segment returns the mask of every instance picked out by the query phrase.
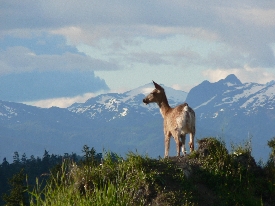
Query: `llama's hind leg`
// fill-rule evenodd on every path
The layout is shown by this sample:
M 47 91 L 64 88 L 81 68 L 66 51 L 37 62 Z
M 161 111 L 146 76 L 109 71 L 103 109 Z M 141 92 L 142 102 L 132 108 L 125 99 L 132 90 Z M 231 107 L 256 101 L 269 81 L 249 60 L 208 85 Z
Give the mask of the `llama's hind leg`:
M 176 143 L 177 156 L 180 156 L 180 149 L 182 145 L 181 141 L 180 140 L 180 135 L 179 131 L 175 130 L 177 131 L 173 131 L 172 133 L 172 137 L 173 136 Z
M 167 156 L 168 158 L 170 146 L 170 136 L 172 135 L 166 134 L 165 135 L 165 156 L 164 154 L 165 159 Z
M 185 144 L 186 138 L 186 134 L 182 134 L 180 135 L 181 141 L 182 151 L 183 155 L 186 155 L 186 149 Z
M 190 143 L 189 141 L 190 152 L 193 152 L 194 150 L 194 133 L 190 133 Z

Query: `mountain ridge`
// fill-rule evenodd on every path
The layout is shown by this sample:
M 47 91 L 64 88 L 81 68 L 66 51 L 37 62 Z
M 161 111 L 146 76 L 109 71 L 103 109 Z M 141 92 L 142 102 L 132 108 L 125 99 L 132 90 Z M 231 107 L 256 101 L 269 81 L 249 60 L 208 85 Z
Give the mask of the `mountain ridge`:
M 94 147 L 98 151 L 104 149 L 122 154 L 137 150 L 141 153 L 146 153 L 151 157 L 163 156 L 164 147 L 163 140 L 163 122 L 157 104 L 144 105 L 142 101 L 145 95 L 152 91 L 154 87 L 151 83 L 123 93 L 109 93 L 90 98 L 84 103 L 75 103 L 67 108 L 52 107 L 48 109 L 10 102 L 0 101 L 0 119 L 1 123 L 0 138 L 0 158 L 12 157 L 13 152 L 17 151 L 23 154 L 25 152 L 29 155 L 39 155 L 46 149 L 53 153 L 59 154 L 70 152 L 80 151 L 84 144 Z M 266 159 L 269 152 L 266 145 L 268 140 L 275 136 L 274 122 L 275 118 L 275 84 L 242 83 L 235 75 L 230 75 L 225 78 L 213 83 L 205 81 L 194 87 L 188 93 L 170 88 L 163 85 L 170 105 L 175 106 L 186 101 L 196 112 L 197 133 L 195 138 L 199 139 L 209 136 L 221 137 L 228 143 L 241 143 L 251 138 L 254 157 Z M 172 139 L 170 155 L 174 155 L 176 149 Z

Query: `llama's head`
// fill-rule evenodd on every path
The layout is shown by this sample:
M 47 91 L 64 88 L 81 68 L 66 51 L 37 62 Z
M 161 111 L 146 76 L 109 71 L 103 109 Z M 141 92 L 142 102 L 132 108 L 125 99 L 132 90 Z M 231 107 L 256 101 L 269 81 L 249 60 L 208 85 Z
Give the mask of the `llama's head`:
M 155 88 L 152 92 L 143 99 L 143 101 L 145 104 L 154 103 L 152 102 L 158 103 L 165 97 L 166 99 L 164 89 L 159 85 L 153 81 Z

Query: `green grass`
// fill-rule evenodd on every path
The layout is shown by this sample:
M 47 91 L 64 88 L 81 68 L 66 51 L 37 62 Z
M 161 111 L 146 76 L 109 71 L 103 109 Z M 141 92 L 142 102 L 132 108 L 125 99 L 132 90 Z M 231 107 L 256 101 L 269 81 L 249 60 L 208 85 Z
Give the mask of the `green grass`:
M 251 155 L 251 148 L 249 143 L 244 145 L 232 146 L 232 151 L 229 153 L 224 142 L 214 138 L 205 138 L 200 142 L 206 145 L 207 151 L 207 155 L 200 151 L 193 152 L 186 158 L 153 159 L 146 156 L 142 156 L 131 152 L 124 158 L 106 153 L 104 157 L 104 161 L 102 165 L 90 158 L 90 160 L 77 165 L 69 160 L 64 161 L 62 165 L 52 170 L 51 176 L 48 180 L 46 185 L 43 189 L 38 181 L 36 187 L 30 191 L 31 201 L 31 205 L 75 205 L 79 206 L 84 205 L 173 205 L 264 205 L 264 203 L 272 204 L 275 200 L 275 165 L 271 160 L 264 165 L 259 166 Z M 181 168 L 183 164 L 188 164 L 191 171 L 190 178 L 185 177 Z
M 270 161 L 264 165 L 259 163 L 257 164 L 251 154 L 252 151 L 250 141 L 246 142 L 242 145 L 233 145 L 230 153 L 226 148 L 225 142 L 214 138 L 204 138 L 203 140 L 208 149 L 208 155 L 206 156 L 200 155 L 198 151 L 192 154 L 197 166 L 196 173 L 193 178 L 194 184 L 200 183 L 210 189 L 215 194 L 215 204 L 211 204 L 214 205 L 238 205 L 263 205 L 263 201 L 272 205 L 275 200 L 275 195 L 274 191 L 275 187 L 275 181 L 274 164 L 270 164 Z
M 118 156 L 115 160 L 108 152 L 105 156 L 103 165 L 84 165 L 78 166 L 69 162 L 64 162 L 59 171 L 49 179 L 45 188 L 40 188 L 38 182 L 36 189 L 31 192 L 31 205 L 148 205 L 153 202 L 158 205 L 159 201 L 165 205 L 192 205 L 192 192 L 190 192 L 190 184 L 185 179 L 183 174 L 172 162 L 167 159 L 163 159 L 157 160 L 131 153 L 128 154 L 126 160 Z

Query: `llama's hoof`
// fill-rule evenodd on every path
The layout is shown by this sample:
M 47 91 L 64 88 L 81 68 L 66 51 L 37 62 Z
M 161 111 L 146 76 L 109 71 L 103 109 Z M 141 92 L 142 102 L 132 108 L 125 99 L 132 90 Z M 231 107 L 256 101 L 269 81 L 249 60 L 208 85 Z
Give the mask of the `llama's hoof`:
M 189 142 L 190 153 L 191 152 L 194 150 L 194 144 L 191 142 Z

